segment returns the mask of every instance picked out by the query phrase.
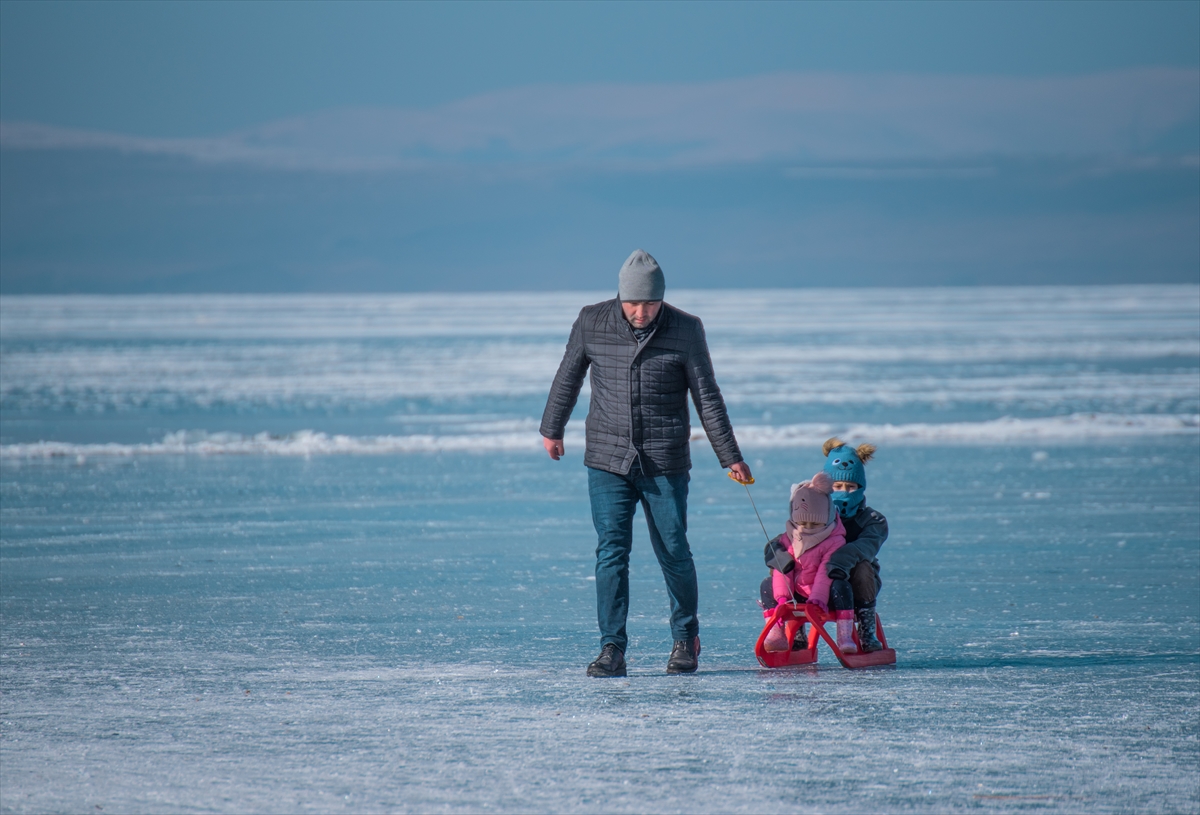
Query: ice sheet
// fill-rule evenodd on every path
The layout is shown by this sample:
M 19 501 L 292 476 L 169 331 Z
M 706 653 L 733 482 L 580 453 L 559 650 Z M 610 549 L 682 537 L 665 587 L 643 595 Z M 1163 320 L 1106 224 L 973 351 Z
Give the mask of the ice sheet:
M 670 301 L 703 317 L 731 417 L 758 481 L 751 489 L 768 529 L 781 530 L 789 486 L 820 467 L 819 443 L 830 434 L 878 443 L 867 498 L 890 518 L 879 612 L 900 660 L 894 669 L 847 673 L 825 654 L 817 669 L 761 671 L 753 659 L 763 538 L 744 490 L 725 478 L 695 423 L 689 530 L 701 580 L 702 672 L 667 678 L 667 597 L 643 529 L 634 544 L 628 680 L 589 681 L 582 670 L 599 648 L 594 618 L 593 542 L 581 454 L 586 394 L 567 431 L 567 459 L 552 464 L 540 450 L 537 428 L 546 391 L 577 309 L 606 293 L 370 296 L 0 297 L 0 811 L 9 812 L 527 812 L 1200 812 L 1200 286 L 673 293 Z
M 123 411 L 176 412 L 402 409 L 441 414 L 448 399 L 469 403 L 469 411 L 490 411 L 497 398 L 512 401 L 517 419 L 539 410 L 579 306 L 603 298 L 602 293 L 508 295 L 35 297 L 0 298 L 0 408 L 10 415 L 42 411 L 83 414 Z M 842 388 L 812 387 L 815 382 L 854 382 L 858 409 L 878 407 L 918 414 L 960 406 L 982 420 L 1014 413 L 1200 413 L 1200 286 L 1130 287 L 738 292 L 677 292 L 671 301 L 705 318 L 716 369 L 729 405 L 748 416 L 789 406 L 799 410 L 843 406 Z
M 847 673 L 825 653 L 817 669 L 759 671 L 751 651 L 762 619 L 754 601 L 762 574 L 761 535 L 745 495 L 710 461 L 699 462 L 692 483 L 690 533 L 701 579 L 702 671 L 694 677 L 666 677 L 662 671 L 669 648 L 665 592 L 642 529 L 635 543 L 629 679 L 588 680 L 582 668 L 596 652 L 591 528 L 579 458 L 554 464 L 536 455 L 411 455 L 398 458 L 173 457 L 0 463 L 0 611 L 0 805 L 6 811 L 306 811 L 801 812 L 926 811 L 1186 812 L 1200 801 L 1200 451 L 1190 438 L 1148 443 L 1053 447 L 884 448 L 871 465 L 870 501 L 890 517 L 879 612 L 900 660 L 894 669 Z M 817 450 L 787 449 L 756 456 L 754 493 L 769 529 L 781 526 L 788 484 L 820 465 Z

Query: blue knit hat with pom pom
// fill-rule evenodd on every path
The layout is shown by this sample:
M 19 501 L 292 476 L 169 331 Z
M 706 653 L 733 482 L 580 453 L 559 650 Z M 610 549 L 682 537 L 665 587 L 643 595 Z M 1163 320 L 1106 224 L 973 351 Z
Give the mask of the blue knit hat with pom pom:
M 853 517 L 863 505 L 866 482 L 864 463 L 872 458 L 876 448 L 872 444 L 861 444 L 855 448 L 851 447 L 838 438 L 834 437 L 827 440 L 823 446 L 826 462 L 823 471 L 835 482 L 852 482 L 858 485 L 856 489 L 849 491 L 834 491 L 831 496 L 831 502 L 841 516 L 848 518 Z
M 863 488 L 867 486 L 863 456 L 855 449 L 843 443 L 828 449 L 827 458 L 823 470 L 834 482 L 843 481 L 856 483 Z M 837 438 L 829 441 L 841 442 Z M 871 453 L 875 452 L 873 447 Z

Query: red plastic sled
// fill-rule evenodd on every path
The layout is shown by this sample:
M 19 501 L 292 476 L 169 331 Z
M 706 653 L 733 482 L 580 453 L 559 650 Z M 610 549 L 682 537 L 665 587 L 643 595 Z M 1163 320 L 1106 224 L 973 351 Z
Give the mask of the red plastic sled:
M 888 646 L 881 621 L 877 615 L 877 635 L 884 648 L 876 652 L 847 654 L 843 652 L 825 629 L 825 622 L 836 622 L 833 617 L 814 604 L 783 603 L 777 606 L 773 615 L 764 627 L 755 645 L 755 654 L 760 664 L 767 668 L 775 668 L 816 663 L 818 659 L 817 646 L 818 639 L 823 639 L 843 666 L 849 669 L 895 664 L 896 652 Z M 769 652 L 765 650 L 765 641 L 770 630 L 781 619 L 784 623 L 785 632 L 787 636 L 788 650 Z M 798 650 L 791 650 L 800 625 L 807 622 L 811 624 L 808 631 L 806 647 Z M 854 640 L 858 643 L 857 629 L 854 634 Z

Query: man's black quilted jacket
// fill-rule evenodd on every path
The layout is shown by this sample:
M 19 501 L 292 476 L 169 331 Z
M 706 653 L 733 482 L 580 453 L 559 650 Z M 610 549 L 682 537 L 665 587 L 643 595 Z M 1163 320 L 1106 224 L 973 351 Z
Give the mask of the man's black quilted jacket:
M 640 457 L 641 470 L 648 476 L 685 472 L 691 468 L 689 444 L 690 426 L 687 396 L 690 391 L 699 418 L 723 468 L 743 461 L 714 374 L 701 320 L 664 303 L 652 333 L 639 345 L 617 298 L 583 308 L 573 326 L 562 361 L 549 395 L 539 431 L 548 439 L 561 439 L 590 366 L 592 395 L 586 423 L 586 466 L 624 475 Z

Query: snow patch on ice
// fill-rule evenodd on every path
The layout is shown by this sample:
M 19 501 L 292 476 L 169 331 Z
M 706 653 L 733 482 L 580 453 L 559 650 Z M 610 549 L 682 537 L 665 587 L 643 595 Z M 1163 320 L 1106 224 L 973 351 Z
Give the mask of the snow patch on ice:
M 738 441 L 744 448 L 819 445 L 832 434 L 849 440 L 868 440 L 893 444 L 947 444 L 985 445 L 1018 442 L 1052 442 L 1065 443 L 1157 435 L 1200 435 L 1200 414 L 1120 414 L 1076 413 L 1071 415 L 1037 418 L 1004 417 L 994 420 L 974 422 L 890 424 L 796 424 L 784 426 L 739 426 L 736 430 Z
M 253 435 L 183 431 L 167 434 L 160 442 L 135 444 L 80 444 L 50 441 L 0 445 L 0 459 L 74 458 L 78 462 L 91 457 L 179 455 L 273 455 L 284 456 L 343 455 L 390 455 L 447 452 L 486 453 L 506 451 L 541 451 L 540 438 L 533 420 L 484 422 L 461 426 L 461 433 L 364 436 L 334 435 L 308 430 L 278 436 L 265 432 Z M 1034 419 L 1005 418 L 981 422 L 843 425 L 815 423 L 780 426 L 754 425 L 737 427 L 738 442 L 745 448 L 797 447 L 818 445 L 833 434 L 852 440 L 914 445 L 939 444 L 987 445 L 1005 443 L 1077 443 L 1110 439 L 1163 435 L 1200 435 L 1200 415 L 1120 414 L 1076 414 Z M 567 449 L 581 449 L 584 441 L 582 434 L 567 433 Z M 706 442 L 702 429 L 693 431 L 692 442 Z

